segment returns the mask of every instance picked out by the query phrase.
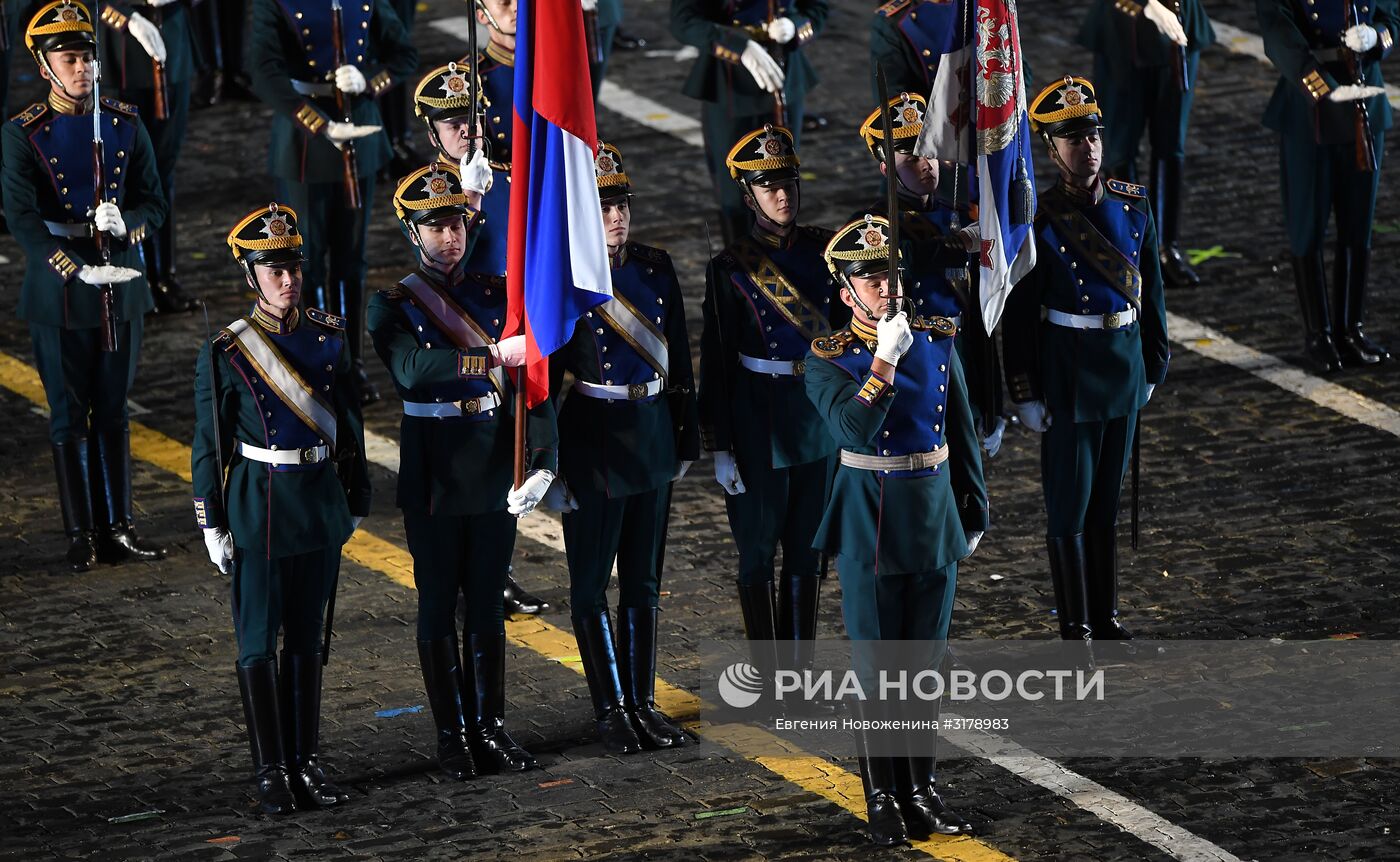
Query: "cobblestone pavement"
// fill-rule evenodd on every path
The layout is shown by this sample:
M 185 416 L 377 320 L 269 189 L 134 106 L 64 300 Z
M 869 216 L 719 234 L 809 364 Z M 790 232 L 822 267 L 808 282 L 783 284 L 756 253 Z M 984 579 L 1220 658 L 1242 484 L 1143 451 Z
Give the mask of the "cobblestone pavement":
M 431 766 L 431 734 L 412 642 L 415 607 L 390 470 L 375 467 L 376 508 L 345 562 L 323 718 L 328 764 L 354 788 L 351 805 L 274 820 L 254 816 L 237 692 L 226 580 L 211 571 L 190 516 L 187 482 L 191 366 L 206 323 L 197 315 L 150 321 L 135 393 L 139 422 L 158 433 L 137 436 L 136 498 L 144 534 L 173 548 L 168 561 L 67 574 L 56 561 L 63 549 L 42 410 L 36 406 L 23 323 L 0 320 L 0 407 L 7 415 L 0 466 L 0 634 L 6 671 L 0 685 L 0 859 L 640 858 L 711 859 L 910 858 L 1056 860 L 1212 859 L 1215 847 L 1242 860 L 1398 859 L 1400 768 L 1393 760 L 1075 760 L 1064 764 L 1102 787 L 1131 821 L 1131 802 L 1194 834 L 1198 843 L 1168 845 L 1110 823 L 1083 797 L 1054 793 L 987 761 L 953 754 L 942 766 L 949 798 L 979 823 L 979 838 L 875 852 L 858 832 L 859 788 L 854 762 L 798 757 L 757 761 L 725 730 L 698 725 L 699 743 L 671 753 L 621 758 L 604 754 L 592 731 L 585 683 L 567 658 L 567 571 L 548 542 L 521 540 L 515 573 L 555 604 L 545 623 L 512 622 L 511 725 L 545 768 L 524 775 L 449 784 Z M 1395 432 L 1352 420 L 1177 342 L 1171 374 L 1144 417 L 1144 531 L 1139 552 L 1124 551 L 1122 601 L 1129 624 L 1149 638 L 1400 637 L 1400 529 L 1394 485 L 1400 462 Z M 1201 264 L 1205 287 L 1168 296 L 1169 309 L 1251 348 L 1296 363 L 1301 340 L 1279 213 L 1275 143 L 1257 121 L 1275 76 L 1258 60 L 1216 47 L 1204 54 L 1190 148 L 1186 246 L 1225 252 Z M 1034 437 L 1015 428 L 989 471 L 994 524 L 976 557 L 963 566 L 955 622 L 956 637 L 1051 637 L 1053 596 L 1043 568 L 1043 517 Z M 179 176 L 183 280 L 207 300 L 215 327 L 239 314 L 245 302 L 221 242 L 231 218 L 271 197 L 264 166 L 266 111 L 240 102 L 196 113 Z M 694 643 L 741 633 L 731 580 L 735 560 L 718 491 L 702 463 L 677 487 L 669 548 L 660 663 L 668 706 L 693 716 Z M 811 52 L 823 80 L 808 104 L 831 117 L 831 128 L 804 141 L 804 221 L 831 225 L 871 196 L 877 186 L 855 132 L 868 107 L 865 1 L 838 0 L 829 29 Z M 599 118 L 603 136 L 627 153 L 636 188 L 634 236 L 673 251 L 697 338 L 710 195 L 695 148 L 606 109 Z M 611 81 L 690 116 L 698 112 L 678 91 L 689 64 L 675 61 L 663 0 L 629 0 L 629 28 L 651 40 L 648 52 L 616 53 Z M 1026 52 L 1038 76 L 1089 71 L 1092 62 L 1070 47 L 1085 1 L 1022 3 Z M 1400 308 L 1386 264 L 1400 255 L 1400 177 L 1389 163 L 1382 181 L 1371 331 L 1400 343 Z M 381 183 L 372 233 L 372 281 L 389 284 L 409 263 Z M 460 45 L 430 24 L 465 8 L 436 0 L 420 16 L 417 33 L 425 64 L 459 55 Z M 1391 410 L 1400 409 L 1400 377 L 1394 363 L 1335 381 Z M 16 302 L 22 255 L 9 237 L 0 238 L 0 307 Z M 1254 30 L 1252 2 L 1211 0 L 1209 10 L 1219 21 Z M 836 579 L 823 597 L 821 632 L 842 635 Z M 392 441 L 398 428 L 392 404 L 369 410 L 368 428 Z M 16 106 L 35 85 L 21 80 Z

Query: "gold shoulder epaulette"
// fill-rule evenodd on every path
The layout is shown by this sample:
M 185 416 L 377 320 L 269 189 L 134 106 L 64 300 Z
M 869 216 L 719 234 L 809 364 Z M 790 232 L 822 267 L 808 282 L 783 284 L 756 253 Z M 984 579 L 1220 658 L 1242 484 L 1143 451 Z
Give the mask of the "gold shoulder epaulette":
M 126 115 L 131 118 L 137 118 L 139 115 L 139 111 L 136 105 L 124 102 L 104 96 L 101 100 L 104 108 L 110 109 Z
M 346 328 L 346 318 L 328 313 L 322 310 L 314 308 L 307 308 L 306 313 L 307 318 L 316 323 L 335 330 L 342 331 Z
M 847 328 L 813 340 L 811 346 L 813 353 L 819 357 L 826 359 L 831 359 L 841 356 L 849 345 L 855 340 L 854 332 Z
M 1146 199 L 1148 190 L 1145 186 L 1115 179 L 1110 179 L 1106 181 L 1107 190 L 1123 195 L 1138 198 Z
M 876 9 L 876 14 L 889 18 L 897 16 L 912 4 L 913 0 L 892 0 Z
M 951 318 L 940 316 L 924 316 L 914 318 L 911 328 L 920 331 L 930 331 L 942 337 L 951 337 L 957 334 L 958 328 Z
M 38 121 L 47 112 L 47 104 L 40 102 L 30 105 L 23 111 L 11 118 L 11 121 L 16 123 L 22 127 L 26 127 Z
M 229 329 L 225 328 L 219 331 L 212 339 L 212 344 L 222 350 L 227 351 L 233 348 L 236 342 L 235 338 Z

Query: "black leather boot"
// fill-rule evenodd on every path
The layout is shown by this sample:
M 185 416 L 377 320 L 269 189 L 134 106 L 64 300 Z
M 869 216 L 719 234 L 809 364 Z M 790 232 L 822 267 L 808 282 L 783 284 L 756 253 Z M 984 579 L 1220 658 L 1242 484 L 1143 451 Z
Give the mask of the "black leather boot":
M 1174 288 L 1193 287 L 1200 285 L 1200 278 L 1177 247 L 1183 180 L 1184 158 L 1159 159 L 1153 156 L 1153 183 L 1151 189 L 1158 231 L 1159 258 L 1165 285 Z
M 51 446 L 57 481 L 61 511 L 65 533 L 70 542 L 64 560 L 77 572 L 87 572 L 96 562 L 97 554 L 88 476 L 89 442 L 84 438 L 78 438 Z
M 926 839 L 933 835 L 970 834 L 973 830 L 970 822 L 947 805 L 936 791 L 936 747 L 937 739 L 936 732 L 916 742 L 911 739 L 906 757 L 896 767 L 903 766 L 903 771 L 896 774 L 899 802 L 909 836 L 916 840 Z M 915 750 L 927 745 L 928 750 Z
M 322 686 L 322 657 L 320 653 L 290 653 L 283 651 L 280 681 L 285 751 L 291 786 L 300 807 L 329 807 L 349 801 L 350 795 L 328 778 L 319 760 L 319 727 Z
M 462 678 L 457 640 L 452 636 L 430 641 L 418 641 L 418 651 L 427 695 L 437 731 L 437 760 L 442 771 L 456 780 L 466 780 L 477 776 L 467 735 L 467 722 L 462 687 Z
M 1346 366 L 1367 366 L 1379 364 L 1391 358 L 1387 349 L 1367 337 L 1362 329 L 1369 271 L 1370 249 L 1365 247 L 1339 245 L 1337 249 L 1334 284 L 1335 342 L 1342 364 Z
M 537 615 L 549 609 L 550 605 L 545 601 L 523 589 L 514 579 L 510 569 L 508 569 L 504 591 L 504 610 L 507 616 L 514 614 L 531 615 Z
M 154 234 L 146 239 L 142 246 L 150 288 L 153 296 L 155 313 L 162 315 L 178 314 L 195 310 L 200 304 L 185 292 L 175 277 L 174 268 L 174 219 L 172 210 L 171 214 Z
M 686 734 L 655 704 L 655 674 L 658 619 L 658 608 L 620 608 L 617 612 L 617 649 L 624 708 L 633 729 L 644 748 L 651 750 L 681 746 L 687 741 Z
M 608 612 L 604 610 L 590 616 L 575 617 L 572 622 L 584 669 L 598 731 L 605 748 L 614 753 L 627 754 L 642 751 L 642 743 L 628 716 L 622 700 L 623 694 Z
M 1305 330 L 1304 352 L 1319 368 L 1323 373 L 1334 373 L 1342 369 L 1341 359 L 1334 341 L 1321 249 L 1308 254 L 1292 258 L 1296 287 Z
M 1088 590 L 1087 599 L 1090 626 L 1095 640 L 1132 640 L 1132 634 L 1118 622 L 1117 587 L 1118 568 L 1116 550 L 1117 530 L 1116 525 L 1107 527 L 1087 527 L 1084 536 Z
M 474 763 L 480 773 L 516 772 L 537 768 L 537 760 L 511 738 L 504 728 L 505 637 L 503 633 L 488 635 L 468 634 L 464 650 L 464 682 L 470 673 L 467 689 L 473 699 L 472 720 L 468 733 Z
M 772 581 L 737 585 L 746 638 L 749 642 L 751 659 L 758 671 L 763 684 L 764 696 L 756 708 L 777 711 L 777 701 L 775 695 L 776 670 L 779 666 L 777 647 L 776 615 Z
M 143 560 L 159 560 L 165 558 L 167 549 L 141 541 L 133 524 L 131 493 L 131 461 L 129 431 L 123 428 L 93 433 L 92 439 L 96 444 L 97 474 L 98 482 L 94 483 L 94 514 L 103 513 L 107 517 L 99 519 L 98 557 L 104 562 L 117 563 L 130 559 Z
M 876 845 L 888 847 L 906 843 L 910 837 L 898 803 L 897 767 L 903 767 L 903 759 L 872 753 L 882 746 L 873 743 L 880 731 L 864 729 L 858 726 L 855 731 L 859 766 L 867 810 L 867 827 L 869 836 Z M 856 702 L 854 714 L 857 721 L 876 721 L 879 717 L 879 710 L 873 703 Z
M 776 609 L 780 659 L 784 668 L 802 674 L 812 670 L 815 660 L 816 634 L 822 578 L 818 575 L 784 577 L 780 583 L 778 603 Z M 784 702 L 784 709 L 788 714 L 827 715 L 834 713 L 834 705 L 824 701 L 798 699 Z
M 296 802 L 290 785 L 279 704 L 277 663 L 272 657 L 248 666 L 238 666 L 237 671 L 258 791 L 258 812 L 266 814 L 286 814 L 296 810 Z
M 333 286 L 338 294 L 336 306 L 339 314 L 346 319 L 346 338 L 352 362 L 352 380 L 361 405 L 365 406 L 380 400 L 380 393 L 366 373 L 364 362 L 365 320 L 365 293 L 363 283 L 357 280 L 346 280 Z
M 1087 599 L 1087 564 L 1083 533 L 1067 537 L 1052 537 L 1047 539 L 1051 572 L 1056 597 L 1057 615 L 1061 640 L 1087 641 L 1094 637 L 1089 622 Z

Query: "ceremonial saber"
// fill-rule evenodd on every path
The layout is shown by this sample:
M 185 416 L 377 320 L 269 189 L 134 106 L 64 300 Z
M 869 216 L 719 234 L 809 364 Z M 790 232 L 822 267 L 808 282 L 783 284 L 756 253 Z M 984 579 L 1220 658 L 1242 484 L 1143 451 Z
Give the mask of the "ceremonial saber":
M 889 266 L 886 311 L 887 318 L 893 318 L 901 309 L 903 296 L 899 270 L 899 232 L 900 212 L 898 204 L 897 179 L 893 142 L 894 129 L 893 118 L 890 112 L 887 80 L 883 64 L 878 64 L 877 69 L 877 87 L 880 100 L 884 133 L 883 150 L 886 169 L 887 191 L 887 210 L 889 226 Z

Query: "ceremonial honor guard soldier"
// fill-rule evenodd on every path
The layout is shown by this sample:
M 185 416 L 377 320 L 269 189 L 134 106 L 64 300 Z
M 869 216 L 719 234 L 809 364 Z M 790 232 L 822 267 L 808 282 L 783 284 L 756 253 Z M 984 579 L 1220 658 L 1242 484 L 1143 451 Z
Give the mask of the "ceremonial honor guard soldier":
M 821 32 L 829 12 L 827 0 L 672 0 L 670 30 L 678 40 L 700 51 L 682 91 L 702 102 L 702 122 L 707 164 L 720 209 L 721 228 L 726 246 L 748 233 L 753 218 L 741 192 L 723 178 L 728 171 L 727 154 L 740 137 L 767 123 L 795 130 L 794 143 L 803 126 L 805 95 L 819 80 L 803 48 Z
M 168 217 L 141 243 L 146 271 L 158 314 L 186 312 L 197 308 L 197 302 L 186 294 L 175 278 L 175 170 L 187 127 L 192 85 L 195 72 L 193 38 L 189 12 L 183 0 L 143 0 L 134 3 L 116 2 L 103 4 L 99 16 L 102 23 L 120 35 L 103 43 L 102 67 L 106 84 L 114 85 L 123 99 L 136 105 L 152 140 L 160 182 L 166 198 Z
M 964 22 L 958 17 L 965 5 L 944 0 L 890 0 L 877 8 L 870 22 L 870 69 L 872 93 L 879 97 L 875 79 L 877 69 L 884 68 L 891 92 L 901 91 L 920 94 L 931 93 L 942 56 L 958 45 L 953 41 L 961 37 Z
M 867 214 L 841 228 L 825 248 L 825 260 L 841 284 L 840 300 L 853 310 L 849 327 L 811 342 L 805 390 L 840 450 L 840 463 L 815 545 L 836 555 L 846 628 L 852 641 L 890 640 L 926 643 L 922 669 L 936 669 L 941 648 L 932 643 L 948 639 L 958 561 L 972 553 L 988 525 L 988 505 L 979 450 L 960 360 L 954 347 L 955 325 L 945 316 L 909 318 L 908 303 L 890 286 L 889 222 L 882 216 Z M 912 837 L 970 832 L 971 824 L 945 804 L 935 789 L 934 733 L 921 741 L 902 739 L 904 756 L 892 753 L 901 740 L 887 734 L 877 744 L 864 729 L 857 736 L 870 835 L 877 844 L 893 845 Z M 860 704 L 858 718 L 878 719 L 882 712 L 869 701 Z
M 821 579 L 819 553 L 811 546 L 827 495 L 835 445 L 804 391 L 805 356 L 812 340 L 828 333 L 835 318 L 846 317 L 821 254 L 831 231 L 797 224 L 800 200 L 799 160 L 790 131 L 770 124 L 742 136 L 725 159 L 731 176 L 756 214 L 756 225 L 712 260 L 708 266 L 700 363 L 699 408 L 703 446 L 714 457 L 716 481 L 725 489 L 728 519 L 739 554 L 738 587 L 746 634 L 750 641 L 814 639 Z M 774 563 L 779 545 L 784 553 L 776 607 L 774 596 Z M 763 647 L 754 658 L 766 666 L 778 660 Z
M 683 301 L 675 269 L 667 252 L 631 241 L 630 182 L 617 147 L 600 144 L 595 165 L 611 267 L 612 298 L 580 318 L 570 341 L 551 361 L 556 393 L 566 370 L 575 380 L 559 414 L 561 475 L 545 505 L 561 509 L 571 588 L 571 616 L 602 741 L 609 750 L 624 753 L 683 745 L 686 736 L 653 702 L 659 596 L 672 486 L 699 456 L 699 429 Z M 607 589 L 615 561 L 618 575 L 616 650 L 607 603 Z
M 476 21 L 488 29 L 488 44 L 475 58 L 465 57 L 458 62 L 464 71 L 474 67 L 481 83 L 483 92 L 481 131 L 477 133 L 467 126 L 466 135 L 480 134 L 494 177 L 481 203 L 481 221 L 475 243 L 469 253 L 467 266 L 470 271 L 492 275 L 504 275 L 506 271 L 510 199 L 511 150 L 514 80 L 514 55 L 516 40 L 516 0 L 472 0 Z M 439 151 L 446 148 L 439 142 Z
M 1040 196 L 1035 225 L 1037 264 L 1011 294 L 1003 320 L 1008 389 L 1024 426 L 1042 434 L 1042 475 L 1047 517 L 1047 541 L 1061 637 L 1067 640 L 1130 638 L 1117 619 L 1116 537 L 1119 497 L 1136 430 L 1138 412 L 1165 378 L 1170 355 L 1155 229 L 1145 187 L 1105 177 L 1102 163 L 1101 118 L 1091 81 L 1068 76 L 1044 88 L 1030 105 L 1030 122 L 1044 141 L 1061 178 Z
M 437 731 L 439 763 L 444 772 L 461 781 L 479 773 L 532 769 L 537 763 L 505 730 L 505 640 L 502 587 L 515 542 L 516 518 L 532 511 L 555 476 L 558 438 L 553 403 L 546 399 L 526 416 L 528 474 L 520 489 L 512 489 L 515 391 L 503 367 L 521 365 L 525 349 L 524 336 L 501 337 L 507 307 L 504 278 L 470 271 L 462 262 L 477 213 L 469 209 L 455 166 L 435 161 L 402 179 L 394 196 L 395 209 L 419 255 L 420 267 L 393 287 L 378 291 L 369 305 L 369 327 L 375 350 L 388 368 L 403 406 L 397 503 L 402 512 L 418 596 L 417 643 L 426 688 Z M 466 628 L 459 653 L 456 623 L 459 594 L 465 599 Z
M 479 95 L 477 110 L 473 110 L 469 79 L 470 65 L 452 62 L 429 71 L 419 82 L 414 94 L 414 110 L 425 126 L 439 161 L 457 166 L 463 190 L 467 195 L 469 207 L 480 209 L 496 185 L 496 171 L 475 131 L 484 102 Z M 528 592 L 515 581 L 508 564 L 504 590 L 506 614 L 538 615 L 550 607 L 546 601 Z M 491 241 L 499 243 L 502 256 L 500 273 L 504 272 L 505 237 L 504 226 L 508 219 L 508 173 L 502 176 L 502 185 L 507 193 L 491 198 L 502 228 Z M 467 253 L 468 269 L 472 271 L 472 251 L 481 244 L 487 217 L 478 213 L 468 237 Z
M 238 650 L 237 669 L 262 813 L 283 814 L 301 807 L 327 807 L 347 801 L 348 794 L 328 779 L 319 760 L 319 725 L 323 656 L 323 617 L 336 586 L 342 548 L 370 508 L 370 488 L 360 409 L 342 318 L 311 308 L 300 311 L 302 244 L 296 213 L 275 203 L 249 212 L 229 233 L 227 242 L 257 300 L 251 311 L 221 330 L 198 354 L 195 383 L 195 429 L 191 460 L 195 514 L 213 565 L 232 577 L 232 607 Z M 281 667 L 277 661 L 278 630 L 282 632 Z
M 378 400 L 378 392 L 365 374 L 363 364 L 366 245 L 376 174 L 391 158 L 390 140 L 382 131 L 377 99 L 397 81 L 405 80 L 417 67 L 417 52 L 387 0 L 276 0 L 254 0 L 250 55 L 256 74 L 252 83 L 257 96 L 274 109 L 269 151 L 269 172 L 278 181 L 279 193 L 302 217 L 308 294 L 313 302 L 347 319 L 346 334 L 362 404 Z
M 1215 33 L 1200 0 L 1095 0 L 1078 34 L 1079 43 L 1095 52 L 1094 78 L 1098 83 L 1098 100 L 1113 123 L 1105 130 L 1107 175 L 1136 183 L 1138 146 L 1145 130 L 1149 136 L 1151 167 L 1147 182 L 1157 225 L 1160 266 L 1167 287 L 1197 286 L 1201 281 L 1177 246 L 1184 179 L 1185 144 L 1201 49 L 1215 43 Z
M 1370 366 L 1389 359 L 1389 351 L 1362 332 L 1370 264 L 1372 228 L 1384 148 L 1384 138 L 1393 118 L 1379 64 L 1393 49 L 1400 21 L 1395 0 L 1356 3 L 1339 0 L 1261 0 L 1256 4 L 1266 53 L 1281 75 L 1264 115 L 1263 124 L 1279 134 L 1284 212 L 1296 284 L 1305 328 L 1305 352 L 1324 372 L 1335 372 L 1343 366 Z M 1336 214 L 1336 244 L 1332 290 L 1328 292 L 1322 246 L 1331 212 Z
M 8 225 L 27 257 L 17 316 L 28 323 L 36 362 L 50 411 L 49 429 L 65 532 L 70 540 L 66 560 L 77 571 L 87 571 L 97 560 L 160 559 L 165 552 L 138 539 L 133 524 L 127 395 L 133 382 L 143 331 L 143 316 L 152 306 L 150 291 L 138 271 L 140 243 L 167 215 L 151 142 L 134 106 L 105 98 L 94 104 L 96 64 L 93 22 L 87 7 L 75 0 L 57 0 L 43 4 L 26 24 L 25 44 L 49 87 L 47 101 L 33 104 L 3 125 L 3 189 Z M 129 280 L 114 284 L 105 263 L 127 270 Z M 100 112 L 101 145 L 94 144 L 94 111 Z
M 900 215 L 898 235 L 905 250 L 906 278 L 901 282 L 902 294 L 910 300 L 915 316 L 950 318 L 959 331 L 954 341 L 965 372 L 974 418 L 988 458 L 998 453 L 1006 423 L 1001 414 L 1000 368 L 994 339 L 983 326 L 977 285 L 979 269 L 970 266 L 970 254 L 981 246 L 975 221 L 938 197 L 940 167 L 937 159 L 914 154 L 914 147 L 923 128 L 927 104 L 923 97 L 907 91 L 892 99 L 884 112 L 877 108 L 867 117 L 859 132 L 886 178 L 891 173 L 884 161 L 885 127 L 893 127 L 894 178 Z M 883 195 L 866 211 L 888 217 L 888 195 Z

